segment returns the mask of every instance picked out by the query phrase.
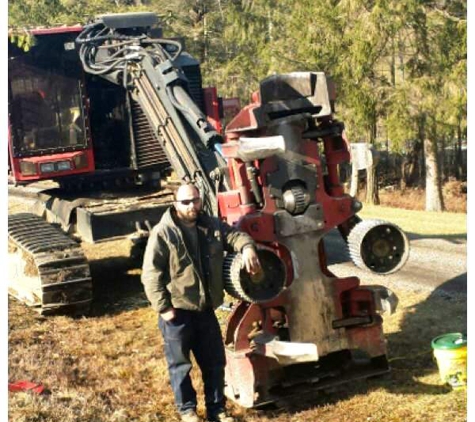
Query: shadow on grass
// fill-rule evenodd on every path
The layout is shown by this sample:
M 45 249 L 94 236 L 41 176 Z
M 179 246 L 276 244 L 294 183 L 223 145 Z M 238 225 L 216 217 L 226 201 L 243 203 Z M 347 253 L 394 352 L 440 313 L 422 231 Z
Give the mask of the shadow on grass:
M 399 332 L 390 334 L 388 338 L 388 348 L 390 355 L 390 362 L 393 373 L 393 380 L 402 381 L 389 384 L 389 388 L 392 392 L 399 393 L 424 394 L 437 394 L 451 391 L 446 387 L 427 385 L 417 381 L 417 378 L 439 371 L 434 360 L 431 345 L 432 339 L 443 334 L 453 332 L 467 332 L 467 326 L 467 275 L 463 274 L 446 281 L 432 292 L 425 300 L 407 310 Z
M 447 235 L 443 234 L 427 235 L 421 235 L 414 233 L 406 233 L 409 239 L 410 240 L 433 239 L 439 239 L 449 241 L 450 243 L 457 244 L 466 244 L 467 240 L 467 233 L 461 234 Z
M 138 269 L 139 263 L 128 257 L 107 257 L 109 258 L 98 259 L 90 261 L 91 274 L 94 281 L 93 285 L 94 295 L 90 317 L 97 317 L 107 315 L 114 315 L 134 309 L 142 308 L 150 305 L 145 296 Z
M 251 415 L 264 415 L 268 418 L 278 419 L 285 415 L 290 418 L 300 412 L 322 406 L 333 405 L 356 396 L 368 394 L 372 391 L 383 389 L 391 394 L 426 395 L 443 395 L 451 392 L 450 388 L 442 385 L 425 383 L 419 379 L 437 372 L 437 367 L 432 357 L 431 340 L 438 335 L 448 332 L 466 331 L 466 303 L 449 292 L 466 292 L 466 273 L 447 281 L 440 286 L 424 301 L 406 310 L 406 315 L 399 332 L 387 335 L 390 363 L 392 370 L 390 374 L 382 376 L 358 380 L 335 388 L 333 392 L 316 392 L 304 394 L 295 399 L 278 403 L 279 409 L 274 405 L 258 410 L 250 411 Z M 90 261 L 94 282 L 94 299 L 92 317 L 114 315 L 149 306 L 144 294 L 136 264 L 129 257 L 112 257 Z M 248 419 L 245 414 L 236 417 L 236 421 L 243 422 Z
M 401 395 L 444 395 L 449 393 L 453 390 L 439 381 L 433 384 L 424 382 L 421 378 L 438 373 L 437 365 L 434 360 L 431 345 L 432 339 L 439 335 L 451 332 L 467 332 L 467 308 L 466 297 L 451 294 L 448 292 L 460 292 L 459 277 L 447 281 L 433 292 L 427 299 L 406 310 L 406 315 L 400 326 L 400 331 L 387 335 L 389 359 L 392 372 L 384 375 L 358 380 L 336 387 L 333 392 L 315 392 L 302 395 L 295 399 L 269 405 L 265 408 L 255 411 L 257 415 L 262 414 L 269 418 L 279 419 L 283 415 L 293 415 L 300 412 L 323 406 L 333 405 L 356 396 L 364 395 L 374 391 L 383 389 L 390 394 Z M 236 420 L 244 421 L 246 417 Z

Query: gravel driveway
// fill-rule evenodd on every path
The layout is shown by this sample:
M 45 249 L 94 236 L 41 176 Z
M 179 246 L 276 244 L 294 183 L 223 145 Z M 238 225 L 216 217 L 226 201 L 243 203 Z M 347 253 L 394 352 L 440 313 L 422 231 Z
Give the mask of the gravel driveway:
M 390 288 L 407 288 L 422 291 L 434 291 L 446 295 L 467 297 L 467 242 L 465 237 L 447 239 L 423 237 L 410 237 L 410 253 L 408 261 L 400 271 L 386 276 L 377 275 L 358 269 L 351 261 L 344 242 L 336 229 L 332 231 L 325 236 L 325 246 L 327 253 L 329 270 L 339 277 L 358 276 L 363 283 L 374 284 L 383 284 Z

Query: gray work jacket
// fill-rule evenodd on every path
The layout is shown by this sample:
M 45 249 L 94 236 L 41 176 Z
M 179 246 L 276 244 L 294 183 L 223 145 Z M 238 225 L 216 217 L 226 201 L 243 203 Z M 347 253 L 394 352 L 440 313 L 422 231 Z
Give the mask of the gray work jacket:
M 189 310 L 203 310 L 208 305 L 216 308 L 222 304 L 224 296 L 223 268 L 224 251 L 233 252 L 241 252 L 246 245 L 254 245 L 254 241 L 248 234 L 240 232 L 218 219 L 204 215 L 200 215 L 197 222 L 199 248 L 201 260 L 201 266 L 195 263 L 184 240 L 183 234 L 176 221 L 176 211 L 170 207 L 150 233 L 144 257 L 141 280 L 144 286 L 146 295 L 152 306 L 159 313 L 171 307 Z M 206 303 L 206 296 L 211 300 L 211 304 Z M 206 285 L 210 295 L 205 294 Z

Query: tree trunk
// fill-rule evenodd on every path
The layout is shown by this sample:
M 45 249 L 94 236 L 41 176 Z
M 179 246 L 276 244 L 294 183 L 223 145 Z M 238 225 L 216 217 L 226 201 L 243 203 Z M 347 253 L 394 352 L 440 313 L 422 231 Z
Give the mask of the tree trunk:
M 366 191 L 365 202 L 369 204 L 376 205 L 380 204 L 378 188 L 377 169 L 377 160 L 372 159 L 373 165 L 367 168 L 366 171 L 367 176 L 366 179 Z M 377 133 L 376 132 L 377 128 L 376 123 L 377 118 L 376 115 L 376 110 L 373 110 L 372 123 L 370 129 L 370 144 L 374 147 L 375 142 Z M 370 147 L 370 151 L 374 159 L 373 149 Z
M 351 167 L 351 173 L 350 190 L 350 194 L 351 196 L 356 198 L 358 193 L 358 186 L 359 182 L 358 171 L 357 167 L 353 164 Z
M 408 187 L 412 187 L 419 184 L 420 175 L 419 168 L 419 158 L 422 148 L 422 144 L 420 141 L 416 141 L 411 151 L 404 155 L 402 160 L 402 164 L 401 168 L 403 181 L 401 182 L 401 186 Z
M 446 142 L 445 136 L 443 136 L 441 140 L 440 150 L 438 150 L 439 165 L 440 171 L 440 178 L 442 183 L 444 183 L 449 179 L 450 173 L 450 169 L 447 163 Z
M 437 148 L 437 144 L 435 140 L 424 137 L 424 147 L 426 178 L 426 211 L 444 211 L 445 208 L 443 200 L 439 168 Z
M 402 191 L 403 191 L 407 188 L 406 161 L 406 157 L 405 155 L 401 157 L 401 160 L 399 165 L 400 179 L 399 177 L 400 182 L 399 186 Z
M 377 175 L 377 165 L 373 165 L 368 167 L 366 171 L 367 175 L 367 186 L 365 202 L 369 204 L 376 205 L 380 204 L 378 184 Z
M 459 123 L 457 127 L 457 141 L 455 151 L 456 149 L 455 155 L 456 153 L 455 164 L 455 175 L 456 179 L 460 181 L 461 180 L 463 179 L 463 165 L 462 144 L 462 131 L 460 123 Z
M 205 13 L 204 12 L 203 21 L 203 48 L 202 59 L 201 63 L 207 63 L 208 59 L 208 41 L 209 43 L 208 36 L 208 35 L 207 14 Z

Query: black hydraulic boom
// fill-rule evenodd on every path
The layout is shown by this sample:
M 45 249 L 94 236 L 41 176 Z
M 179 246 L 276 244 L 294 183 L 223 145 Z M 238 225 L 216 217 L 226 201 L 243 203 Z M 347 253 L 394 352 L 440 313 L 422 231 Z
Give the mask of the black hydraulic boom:
M 216 193 L 220 178 L 219 165 L 219 157 L 213 150 L 214 144 L 222 142 L 222 138 L 210 124 L 189 93 L 187 87 L 187 80 L 183 72 L 174 63 L 182 53 L 182 46 L 178 41 L 160 38 L 151 38 L 148 34 L 151 28 L 157 21 L 157 16 L 153 13 L 132 13 L 134 14 L 105 15 L 98 18 L 92 23 L 87 25 L 76 41 L 80 46 L 80 58 L 86 72 L 100 76 L 116 84 L 123 86 L 140 105 L 178 177 L 183 180 L 193 182 L 202 192 L 205 212 L 217 215 Z

